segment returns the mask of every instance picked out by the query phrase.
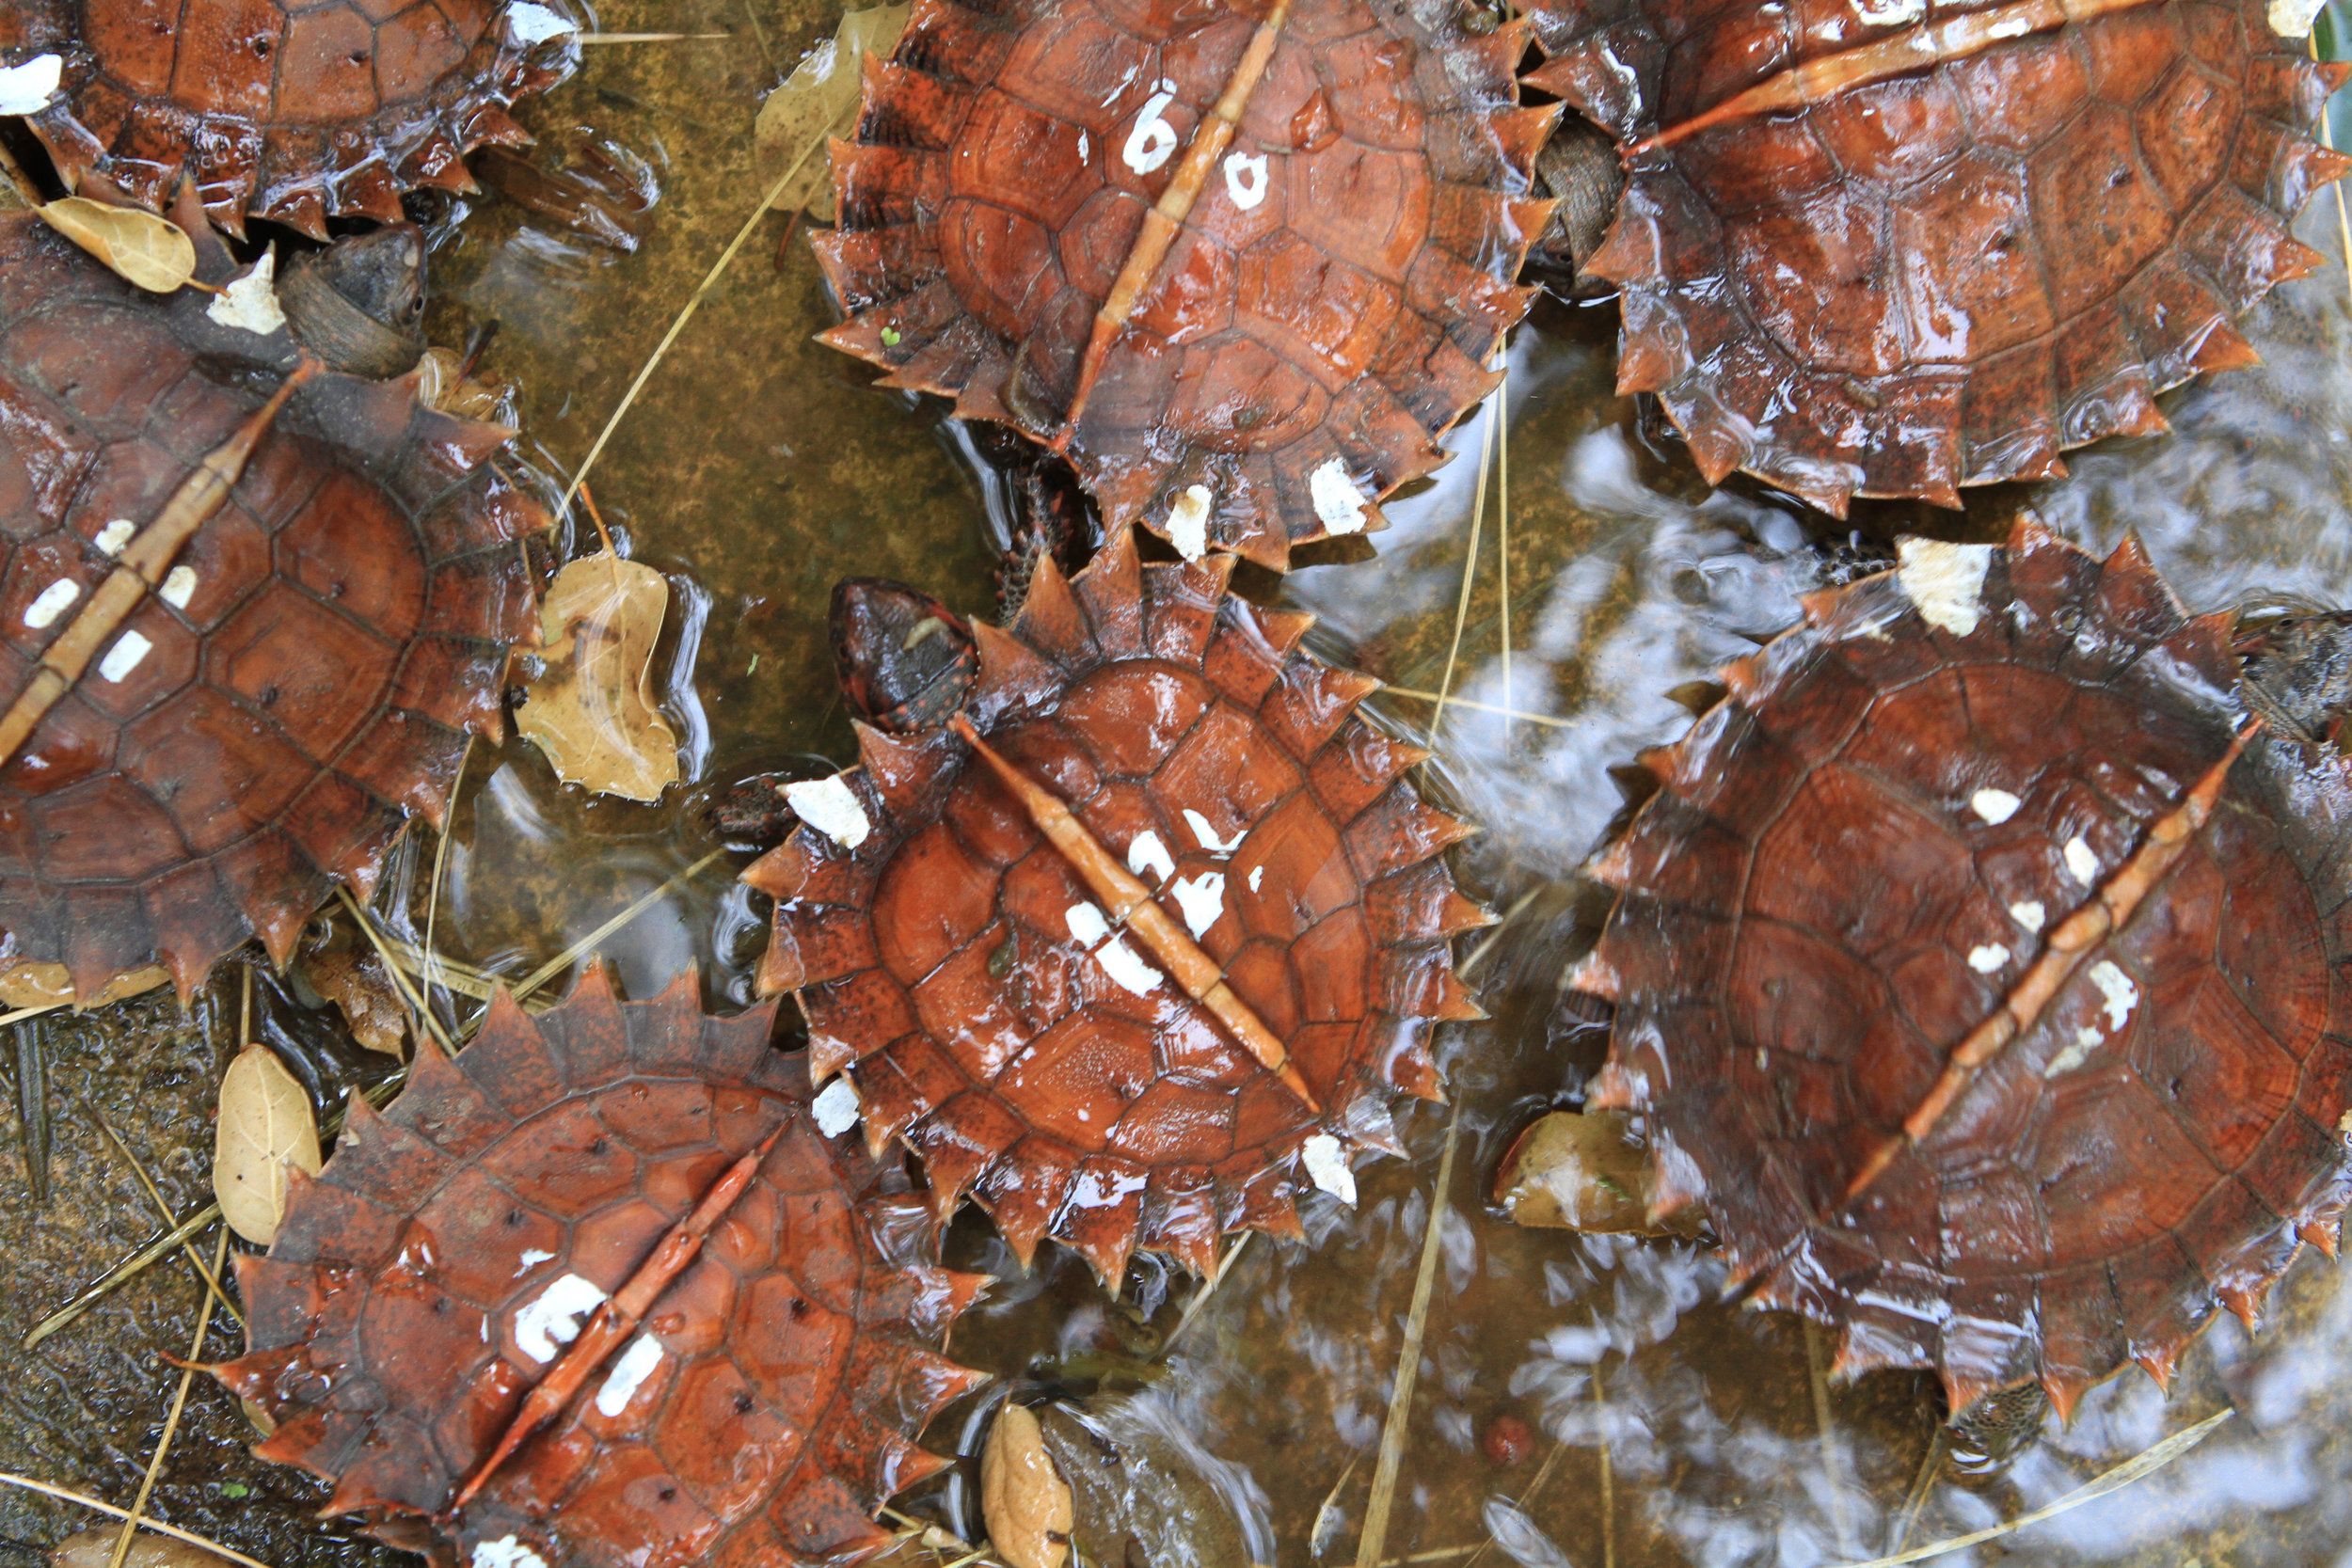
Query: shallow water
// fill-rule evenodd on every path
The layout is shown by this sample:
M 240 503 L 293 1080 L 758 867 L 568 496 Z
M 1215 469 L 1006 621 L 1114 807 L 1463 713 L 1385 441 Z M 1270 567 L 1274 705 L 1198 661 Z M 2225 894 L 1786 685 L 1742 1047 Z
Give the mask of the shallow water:
M 2352 1562 L 2352 1297 L 2316 1259 L 2296 1266 L 2259 1335 L 2225 1320 L 2187 1356 L 2169 1400 L 2135 1371 L 2089 1396 L 2075 1423 L 1986 1479 L 1949 1466 L 1929 1382 L 1893 1374 L 1822 1386 L 1824 1349 L 1797 1321 L 1719 1306 L 1720 1267 L 1699 1246 L 1515 1230 L 1484 1204 L 1502 1141 L 1537 1108 L 1572 1101 L 1604 1039 L 1557 990 L 1604 906 L 1574 875 L 1623 803 L 1611 771 L 1687 724 L 1694 682 L 1790 621 L 1836 528 L 1749 487 L 1712 493 L 1611 388 L 1614 309 L 1545 306 L 1511 344 L 1506 443 L 1479 484 L 1491 406 L 1452 437 L 1462 458 L 1399 502 L 1372 546 L 1295 571 L 1280 592 L 1321 615 L 1317 649 L 1393 683 L 1374 704 L 1397 728 L 1438 735 L 1437 785 L 1488 830 L 1461 855 L 1465 879 L 1510 919 L 1478 960 L 1491 1022 L 1446 1040 L 1455 1110 L 1419 1108 L 1404 1123 L 1413 1158 L 1367 1168 L 1354 1212 L 1317 1196 L 1303 1247 L 1251 1241 L 1188 1320 L 1192 1284 L 1138 1267 L 1115 1305 L 1062 1253 L 1025 1279 L 977 1224 L 950 1238 L 959 1261 L 1008 1276 L 957 1338 L 961 1357 L 1085 1404 L 1061 1450 L 1087 1472 L 1079 1546 L 1124 1564 L 1355 1561 L 1443 1147 L 1457 1140 L 1387 1554 L 1391 1560 L 1614 1568 L 1799 1568 L 1870 1558 L 2026 1514 L 2218 1411 L 2235 1413 L 2197 1448 L 2129 1489 L 1947 1561 L 2251 1565 Z M 757 218 L 587 476 L 609 521 L 678 589 L 657 669 L 685 750 L 686 784 L 656 806 L 584 798 L 520 742 L 475 750 L 435 900 L 431 837 L 411 844 L 385 903 L 392 920 L 474 966 L 517 976 L 651 896 L 604 950 L 638 996 L 698 963 L 714 1004 L 746 1004 L 763 923 L 727 857 L 681 880 L 715 846 L 699 816 L 711 793 L 761 768 L 825 769 L 850 753 L 821 620 L 832 583 L 845 575 L 898 576 L 972 613 L 991 608 L 985 481 L 939 407 L 870 388 L 865 370 L 810 340 L 830 319 L 813 261 L 778 214 Z M 603 28 L 725 36 L 590 48 L 580 77 L 528 111 L 547 167 L 596 136 L 627 150 L 660 191 L 633 254 L 595 245 L 494 198 L 441 234 L 435 340 L 453 344 L 496 320 L 486 372 L 515 382 L 530 462 L 569 474 L 768 185 L 751 150 L 758 101 L 838 14 L 820 0 L 613 0 Z M 2072 538 L 2104 549 L 2132 528 L 2195 608 L 2290 594 L 2342 604 L 2352 553 L 2352 301 L 2342 268 L 2283 288 L 2247 327 L 2268 366 L 2165 399 L 2178 435 L 2093 450 L 2065 481 L 1975 496 L 1965 515 L 1865 506 L 1853 527 L 1994 539 L 2025 504 Z M 156 1001 L 38 1028 L 56 1118 L 52 1198 L 0 1192 L 0 1344 L 151 1232 L 152 1210 L 94 1126 L 100 1113 L 143 1155 L 179 1212 L 203 1199 L 213 1085 L 236 1033 L 233 980 L 185 1021 Z M 32 1354 L 2 1354 L 0 1463 L 116 1500 L 134 1492 L 176 1379 L 154 1356 L 185 1352 L 194 1287 L 170 1261 Z M 279 1564 L 352 1560 L 370 1551 L 298 1517 L 319 1490 L 245 1457 L 234 1403 L 199 1383 L 152 1509 Z M 323 1103 L 366 1067 L 265 985 L 260 1011 L 315 1064 Z M 87 1522 L 75 1509 L 0 1494 L 0 1547 L 36 1548 Z M 977 1536 L 969 1485 L 956 1477 L 902 1504 Z M 992 1393 L 944 1416 L 931 1444 L 973 1449 Z M 1499 1464 L 1481 1440 L 1505 1417 L 1532 1429 L 1526 1456 Z M 2336 208 L 2324 198 L 2305 232 L 2337 256 Z

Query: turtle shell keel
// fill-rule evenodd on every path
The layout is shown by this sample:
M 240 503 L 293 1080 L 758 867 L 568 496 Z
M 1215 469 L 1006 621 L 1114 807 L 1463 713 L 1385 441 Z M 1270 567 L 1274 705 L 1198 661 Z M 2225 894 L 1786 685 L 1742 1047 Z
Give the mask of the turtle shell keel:
M 1518 107 L 1515 72 L 1527 38 L 1520 24 L 1473 37 L 1453 9 L 1384 0 L 920 0 L 891 59 L 868 61 L 857 136 L 833 148 L 841 225 L 813 243 L 850 320 L 826 339 L 889 370 L 885 384 L 954 397 L 959 414 L 1010 422 L 1068 453 L 1112 527 L 1140 522 L 1192 557 L 1215 546 L 1281 570 L 1293 545 L 1369 526 L 1375 499 L 1442 460 L 1434 438 L 1493 385 L 1492 355 L 1531 297 L 1514 277 L 1550 205 L 1526 199 L 1533 156 L 1557 111 Z
M 1392 1148 L 1388 1090 L 1438 1094 L 1427 1037 L 1432 1021 L 1478 1015 L 1454 974 L 1450 939 L 1487 918 L 1456 892 L 1441 852 L 1469 830 L 1419 800 L 1402 775 L 1425 754 L 1372 729 L 1353 709 L 1373 685 L 1296 650 L 1309 618 L 1256 609 L 1224 589 L 1233 558 L 1143 566 L 1124 530 L 1073 579 L 1046 562 L 1010 629 L 976 626 L 979 671 L 967 703 L 947 724 L 898 736 L 861 724 L 859 767 L 794 798 L 805 824 L 744 877 L 778 901 L 761 990 L 799 991 L 818 1076 L 847 1070 L 876 1147 L 898 1135 L 924 1159 L 934 1202 L 945 1214 L 969 1191 L 1025 1260 L 1044 1235 L 1066 1241 L 1113 1281 L 1136 1244 L 1207 1269 L 1221 1232 L 1242 1227 L 1295 1233 L 1295 1195 L 1311 1180 L 1346 1191 L 1345 1157 L 1357 1147 Z
M 1587 269 L 1622 289 L 1621 391 L 1657 393 L 1710 482 L 1741 468 L 1840 515 L 1852 496 L 1914 497 L 1957 507 L 1962 485 L 2062 474 L 2061 450 L 2167 428 L 2153 394 L 2202 372 L 2255 362 L 2231 321 L 2280 281 L 2310 271 L 2322 259 L 2291 237 L 2290 222 L 2313 192 L 2352 166 L 2308 137 L 2322 103 L 2348 68 L 2312 64 L 2303 34 L 2280 37 L 2270 18 L 2296 8 L 2257 0 L 1951 0 L 1899 7 L 1847 0 L 1790 8 L 1724 0 L 1540 0 L 1533 18 L 1550 60 L 1530 80 L 1587 114 L 1625 147 L 1629 180 L 1610 235 Z
M 435 1529 L 477 1568 L 681 1568 L 684 1564 L 821 1563 L 869 1551 L 889 1539 L 871 1521 L 889 1496 L 944 1466 L 912 1441 L 934 1410 L 981 1379 L 938 1354 L 947 1329 L 986 1281 L 930 1262 L 931 1222 L 899 1173 L 816 1126 L 803 1066 L 768 1047 L 773 1006 L 724 1020 L 703 1015 L 691 972 L 653 1003 L 619 1003 L 597 968 L 559 1008 L 534 1021 L 501 993 L 479 1037 L 453 1062 L 423 1048 L 411 1085 L 380 1117 L 358 1098 L 338 1148 L 316 1180 L 299 1181 L 269 1256 L 238 1259 L 251 1347 L 215 1374 L 278 1423 L 258 1453 L 333 1479 L 328 1513 L 357 1513 L 385 1538 L 422 1550 Z M 697 1254 L 642 1314 L 634 1333 L 537 1433 L 485 1473 L 483 1465 L 524 1402 L 687 1213 L 747 1155 L 750 1178 Z
M 513 433 L 421 408 L 411 381 L 373 382 L 330 372 L 299 375 L 292 341 L 215 320 L 210 294 L 142 294 L 28 214 L 0 219 L 0 684 L 8 742 L 0 770 L 0 960 L 62 967 L 85 1001 L 123 973 L 161 962 L 185 996 L 219 957 L 257 933 L 281 964 L 311 911 L 340 879 L 364 899 L 411 814 L 438 819 L 471 734 L 497 736 L 510 646 L 536 638 L 532 575 L 517 540 L 545 525 L 541 510 L 484 461 Z M 207 465 L 245 449 L 221 504 L 175 545 L 163 545 Z M 197 232 L 202 277 L 220 284 L 233 266 L 198 216 L 184 214 Z
M 59 61 L 61 92 L 29 120 L 70 184 L 95 172 L 151 209 L 166 207 L 184 176 L 193 181 L 210 216 L 239 234 L 248 215 L 281 222 L 323 239 L 327 218 L 350 215 L 398 222 L 403 193 L 423 186 L 473 190 L 463 154 L 482 143 L 522 144 L 530 138 L 505 111 L 516 100 L 562 79 L 577 57 L 569 18 L 540 0 L 200 0 L 184 9 L 135 0 L 14 0 L 0 8 L 0 65 L 21 66 L 48 55 Z
M 1724 673 L 1731 694 L 1677 744 L 1645 759 L 1661 787 L 1594 870 L 1621 895 L 1578 985 L 1618 1006 L 1597 1103 L 1647 1114 L 1662 1209 L 1701 1200 L 1756 1302 L 1803 1312 L 1838 1330 L 1840 1370 L 1936 1369 L 1957 1412 L 1989 1390 L 2038 1379 L 2062 1414 L 2091 1383 L 2136 1360 L 2160 1381 L 2217 1304 L 2249 1320 L 2303 1240 L 2331 1250 L 2352 1177 L 2345 1141 L 2352 1006 L 2340 979 L 2352 951 L 2352 790 L 2342 756 L 2252 720 L 2228 616 L 2187 618 L 2133 542 L 2103 563 L 2028 524 L 2004 548 L 1905 543 L 1898 570 L 1807 599 L 1804 623 Z

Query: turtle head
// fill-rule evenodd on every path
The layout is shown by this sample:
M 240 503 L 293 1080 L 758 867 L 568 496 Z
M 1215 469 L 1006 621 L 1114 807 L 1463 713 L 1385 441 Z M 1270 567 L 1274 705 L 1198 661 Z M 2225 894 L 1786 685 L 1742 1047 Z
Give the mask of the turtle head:
M 376 380 L 403 373 L 417 364 L 424 350 L 425 245 L 421 230 L 406 222 L 340 240 L 326 249 L 294 259 L 278 291 L 293 336 L 333 369 Z
M 931 728 L 946 722 L 964 703 L 977 672 L 977 647 L 969 626 L 938 600 L 902 584 L 876 578 L 851 578 L 837 584 L 831 605 L 830 634 L 841 683 L 851 707 L 862 718 L 884 731 L 902 734 Z

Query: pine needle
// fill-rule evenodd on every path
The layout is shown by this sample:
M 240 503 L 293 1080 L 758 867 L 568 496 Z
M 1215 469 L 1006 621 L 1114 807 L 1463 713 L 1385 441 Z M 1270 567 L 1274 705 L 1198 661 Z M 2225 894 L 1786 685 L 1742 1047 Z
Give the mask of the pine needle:
M 1561 718 L 1526 711 L 1418 689 L 1396 686 L 1383 686 L 1378 693 L 1500 715 L 1510 721 L 1521 721 L 1562 729 L 1572 727 L 1572 721 Z M 1432 730 L 1437 721 L 1433 716 Z
M 142 1162 L 93 1104 L 79 1102 L 107 1141 L 122 1158 L 167 1226 L 176 1226 L 178 1218 Z M 226 1292 L 213 1270 L 207 1267 L 190 1241 L 183 1241 L 180 1247 L 202 1286 L 218 1298 L 241 1327 L 246 1323 L 243 1315 Z
M 214 1277 L 225 1262 L 230 1233 L 224 1225 L 216 1246 L 212 1273 L 206 1275 L 189 1351 L 154 1450 L 109 1558 L 108 1568 L 122 1568 L 180 1423 L 186 1399 L 209 1334 L 213 1307 L 216 1301 L 225 1301 Z
M 394 960 L 386 941 L 378 931 L 373 915 L 353 897 L 347 888 L 337 884 L 337 895 L 386 967 L 418 1027 L 426 1034 L 446 1058 L 455 1054 L 456 1047 L 422 996 L 412 986 L 404 971 Z
M 518 1003 L 564 972 L 613 934 L 633 922 L 651 906 L 721 859 L 727 852 L 723 848 L 711 851 L 644 895 L 533 972 L 513 992 Z
M 1825 1370 L 1820 1330 L 1809 1318 L 1803 1323 L 1808 1375 L 1824 1481 L 1828 1494 L 1830 1520 L 1837 1550 L 1842 1556 L 1854 1550 L 1851 1520 L 1848 1513 L 1845 1493 L 1846 1473 L 1841 1449 L 1838 1445 Z
M 1472 515 L 1462 572 L 1454 625 L 1438 692 L 1433 697 L 1434 706 L 1426 733 L 1433 740 L 1442 723 L 1445 706 L 1449 700 L 1475 582 L 1475 571 L 1480 549 L 1489 471 L 1500 418 L 1494 395 L 1490 393 L 1480 431 L 1480 451 Z
M 1500 662 L 1506 744 L 1510 736 L 1513 721 L 1510 714 L 1514 705 L 1511 661 L 1510 515 L 1510 489 L 1508 446 L 1509 420 L 1508 358 L 1503 359 L 1502 377 L 1498 386 L 1498 550 L 1500 633 Z

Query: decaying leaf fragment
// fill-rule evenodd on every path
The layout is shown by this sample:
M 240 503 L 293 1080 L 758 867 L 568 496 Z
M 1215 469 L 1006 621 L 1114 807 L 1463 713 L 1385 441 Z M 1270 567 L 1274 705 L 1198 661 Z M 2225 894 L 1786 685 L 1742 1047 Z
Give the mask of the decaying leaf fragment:
M 134 1538 L 121 1568 L 229 1568 L 230 1560 L 198 1545 L 157 1534 L 142 1531 Z M 120 1528 L 108 1523 L 87 1528 L 63 1539 L 50 1552 L 50 1568 L 108 1568 Z
M 675 734 L 656 707 L 650 685 L 650 665 L 666 610 L 670 588 L 659 571 L 606 551 L 574 561 L 560 570 L 543 601 L 544 671 L 526 684 L 527 699 L 516 713 L 519 731 L 541 749 L 563 779 L 594 791 L 644 801 L 655 800 L 679 778 Z
M 981 1505 L 992 1545 L 1009 1568 L 1060 1568 L 1069 1556 L 1069 1537 L 1074 1524 L 1073 1494 L 1047 1452 L 1040 1421 L 1028 1408 L 1008 1401 L 995 1418 L 981 1457 Z
M 847 12 L 834 37 L 820 41 L 764 103 L 755 126 L 757 165 L 765 181 L 785 181 L 772 204 L 780 211 L 805 212 L 822 222 L 835 216 L 834 193 L 825 149 L 831 137 L 849 135 L 859 113 L 864 55 L 886 55 L 895 47 L 907 24 L 912 5 L 899 3 Z
M 1534 1227 L 1566 1228 L 1587 1233 L 1657 1236 L 1693 1233 L 1697 1215 L 1690 1210 L 1654 1224 L 1649 1216 L 1654 1186 L 1647 1146 L 1629 1129 L 1630 1117 L 1615 1111 L 1558 1111 L 1543 1117 L 1524 1131 L 1504 1152 L 1493 1196 L 1516 1224 Z
M 195 275 L 197 254 L 190 237 L 169 220 L 143 210 L 117 207 L 83 197 L 70 197 L 38 206 L 35 211 L 49 226 L 136 287 L 151 293 L 169 293 L 186 285 Z
M 408 1032 L 406 1006 L 381 955 L 342 922 L 327 922 L 315 928 L 305 940 L 294 971 L 295 977 L 322 1000 L 337 1006 L 356 1041 L 365 1049 L 398 1058 L 404 1055 Z
M 221 1085 L 213 1171 L 214 1190 L 225 1219 L 240 1237 L 264 1246 L 274 1240 L 286 1208 L 291 1168 L 315 1176 L 323 1164 L 314 1113 L 306 1091 L 266 1045 L 248 1043 L 230 1065 Z

